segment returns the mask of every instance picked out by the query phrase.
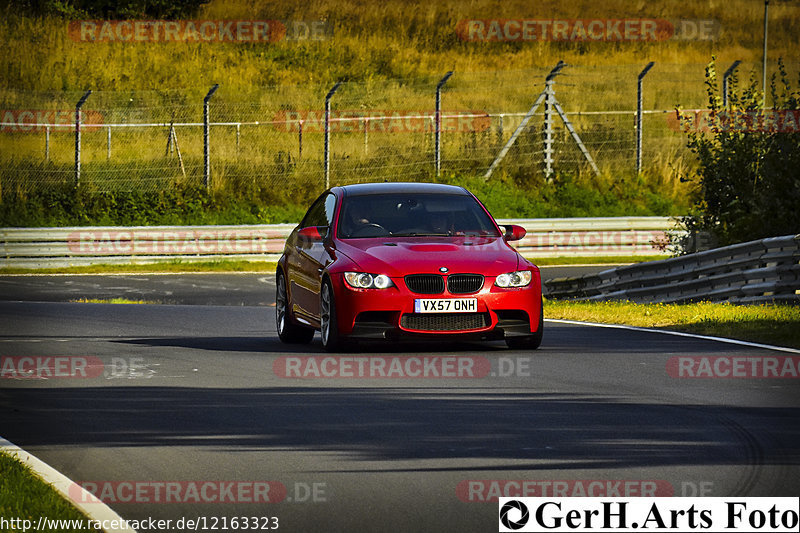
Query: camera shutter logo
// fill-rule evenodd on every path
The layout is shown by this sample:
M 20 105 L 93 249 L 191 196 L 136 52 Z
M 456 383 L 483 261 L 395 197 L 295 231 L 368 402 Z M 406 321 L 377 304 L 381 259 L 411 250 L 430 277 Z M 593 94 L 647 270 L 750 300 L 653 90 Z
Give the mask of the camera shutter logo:
M 516 500 L 510 500 L 504 504 L 500 510 L 500 521 L 506 529 L 517 530 L 523 528 L 527 523 L 529 519 L 529 511 L 527 507 L 523 502 Z M 520 512 L 520 517 L 518 521 L 512 521 L 507 515 L 514 509 Z

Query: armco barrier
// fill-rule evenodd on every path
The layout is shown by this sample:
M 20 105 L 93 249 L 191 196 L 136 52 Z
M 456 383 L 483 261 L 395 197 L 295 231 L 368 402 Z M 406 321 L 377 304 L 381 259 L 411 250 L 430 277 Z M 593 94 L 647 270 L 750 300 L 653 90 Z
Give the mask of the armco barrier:
M 0 231 L 0 240 L 2 247 L 0 266 L 26 268 L 55 268 L 101 264 L 140 264 L 164 261 L 267 260 L 276 259 L 282 251 L 285 238 L 293 228 L 293 224 L 248 226 L 126 227 L 20 228 L 5 228 Z
M 679 257 L 613 268 L 596 274 L 573 278 L 558 278 L 546 282 L 547 296 L 554 299 L 597 300 L 624 300 L 639 302 L 681 303 L 695 301 L 727 301 L 739 303 L 783 302 L 800 304 L 800 235 L 789 235 L 749 242 Z
M 676 221 L 668 217 L 617 217 L 613 218 L 563 218 L 541 219 L 498 219 L 498 224 L 517 224 L 525 227 L 527 234 L 522 240 L 512 244 L 526 257 L 555 257 L 614 256 L 669 255 L 667 248 L 669 234 L 686 233 L 679 229 Z
M 282 252 L 285 240 L 295 225 L 290 224 L 237 226 L 131 227 L 15 228 L 0 228 L 0 267 L 37 268 L 57 268 L 98 264 L 138 264 L 177 260 L 184 261 L 246 260 L 253 261 L 275 261 Z M 666 255 L 665 248 L 668 233 L 678 231 L 673 220 L 666 217 L 626 217 L 622 218 L 598 218 L 497 220 L 501 224 L 519 224 L 528 230 L 527 237 L 513 244 L 525 255 L 531 257 Z

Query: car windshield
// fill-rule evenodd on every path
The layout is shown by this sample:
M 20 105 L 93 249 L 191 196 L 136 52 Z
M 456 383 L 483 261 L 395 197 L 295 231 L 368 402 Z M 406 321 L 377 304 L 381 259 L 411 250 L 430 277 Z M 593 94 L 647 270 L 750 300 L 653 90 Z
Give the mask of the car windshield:
M 399 194 L 349 196 L 345 199 L 340 215 L 338 227 L 338 237 L 343 238 L 451 236 L 477 235 L 482 236 L 500 236 L 488 213 L 470 196 L 449 194 Z

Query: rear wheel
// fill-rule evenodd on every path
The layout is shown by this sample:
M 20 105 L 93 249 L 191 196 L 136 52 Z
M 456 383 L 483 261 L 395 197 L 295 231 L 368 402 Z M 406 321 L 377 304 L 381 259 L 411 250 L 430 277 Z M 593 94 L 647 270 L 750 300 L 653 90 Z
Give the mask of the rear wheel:
M 287 285 L 285 276 L 281 271 L 276 276 L 276 323 L 278 335 L 281 341 L 285 343 L 309 343 L 313 338 L 315 330 L 294 323 L 290 315 Z
M 344 337 L 339 333 L 336 308 L 335 298 L 333 290 L 329 280 L 325 279 L 322 284 L 320 292 L 320 328 L 322 343 L 326 351 L 333 352 L 341 351 L 350 346 Z
M 538 348 L 541 344 L 543 336 L 543 305 L 540 304 L 539 322 L 537 331 L 531 335 L 514 337 L 510 337 L 505 340 L 508 347 L 515 349 L 525 349 L 534 350 Z

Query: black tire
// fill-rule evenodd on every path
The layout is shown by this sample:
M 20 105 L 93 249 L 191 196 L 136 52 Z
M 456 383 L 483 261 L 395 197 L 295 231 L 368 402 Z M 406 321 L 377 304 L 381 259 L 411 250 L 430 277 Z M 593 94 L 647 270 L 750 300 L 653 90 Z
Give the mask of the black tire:
M 526 336 L 510 337 L 506 338 L 505 340 L 508 347 L 514 349 L 523 349 L 534 350 L 540 347 L 543 337 L 543 304 L 540 304 L 540 312 L 538 328 L 536 332 L 531 335 Z
M 282 342 L 290 344 L 306 344 L 311 342 L 315 333 L 314 329 L 308 328 L 295 323 L 292 319 L 288 304 L 288 290 L 285 277 L 282 271 L 279 271 L 276 276 L 276 325 L 279 338 Z
M 329 280 L 324 279 L 320 291 L 320 330 L 323 346 L 327 352 L 337 352 L 342 351 L 350 347 L 351 343 L 339 333 L 334 292 Z

